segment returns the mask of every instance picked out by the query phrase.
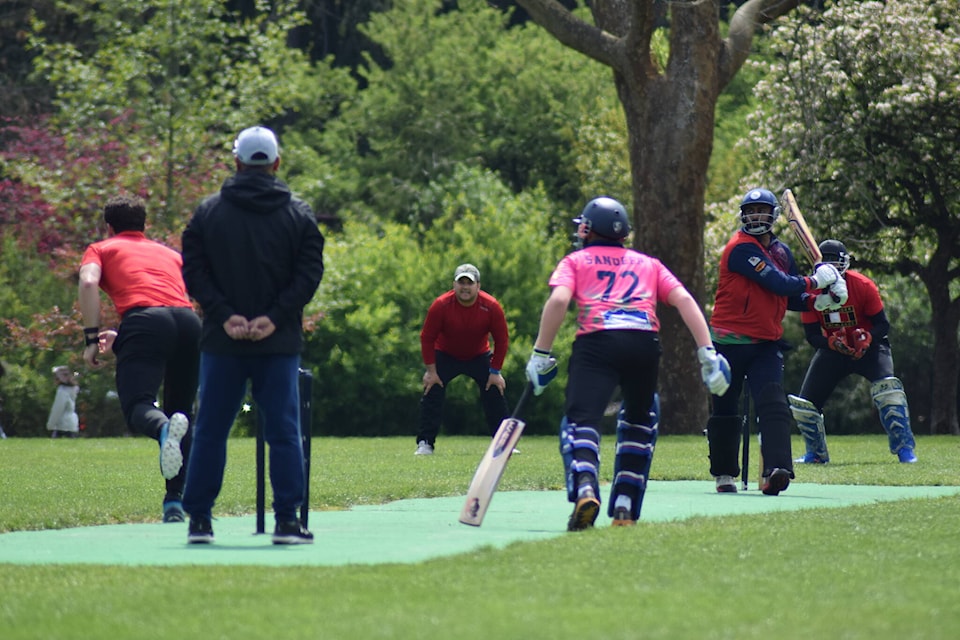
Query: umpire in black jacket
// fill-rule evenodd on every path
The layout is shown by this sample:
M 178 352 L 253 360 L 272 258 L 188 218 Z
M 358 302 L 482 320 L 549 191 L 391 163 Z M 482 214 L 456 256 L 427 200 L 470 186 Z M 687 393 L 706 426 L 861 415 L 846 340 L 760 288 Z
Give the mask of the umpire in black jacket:
M 205 544 L 213 540 L 211 520 L 213 505 L 221 489 L 226 459 L 227 439 L 250 382 L 253 398 L 264 418 L 264 437 L 269 446 L 269 465 L 276 525 L 273 540 L 275 544 L 311 543 L 314 537 L 299 522 L 298 513 L 304 491 L 304 462 L 300 436 L 298 374 L 303 343 L 302 311 L 312 298 L 322 277 L 324 240 L 310 206 L 292 195 L 287 185 L 274 175 L 280 163 L 278 141 L 271 130 L 258 126 L 241 131 L 234 145 L 236 173 L 224 182 L 219 192 L 200 203 L 182 236 L 183 275 L 189 293 L 203 309 L 199 406 L 183 501 L 185 511 L 190 515 L 188 542 Z

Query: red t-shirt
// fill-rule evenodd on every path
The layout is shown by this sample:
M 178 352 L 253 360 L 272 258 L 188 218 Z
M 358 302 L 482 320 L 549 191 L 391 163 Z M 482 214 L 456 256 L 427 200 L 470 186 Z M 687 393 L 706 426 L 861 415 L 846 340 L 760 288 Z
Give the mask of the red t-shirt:
M 439 350 L 459 360 L 469 360 L 490 351 L 490 336 L 494 341 L 494 348 L 490 367 L 501 370 L 507 353 L 509 339 L 505 315 L 499 302 L 492 296 L 480 290 L 477 299 L 470 307 L 464 307 L 457 299 L 452 289 L 436 298 L 429 308 L 420 336 L 422 357 L 425 365 L 435 364 L 435 351 Z
M 841 328 L 844 332 L 849 344 L 853 344 L 852 330 L 859 328 L 869 331 L 874 326 L 870 318 L 884 309 L 878 287 L 870 278 L 856 271 L 848 270 L 844 274 L 848 295 L 846 303 L 837 310 L 820 311 L 806 311 L 801 313 L 801 321 L 805 324 L 820 323 L 823 334 L 828 336 Z
M 80 265 L 97 264 L 101 269 L 100 288 L 109 296 L 121 318 L 130 308 L 143 307 L 192 307 L 188 297 L 182 275 L 182 257 L 178 252 L 158 242 L 147 239 L 143 232 L 124 231 L 108 239 L 89 245 L 83 255 Z

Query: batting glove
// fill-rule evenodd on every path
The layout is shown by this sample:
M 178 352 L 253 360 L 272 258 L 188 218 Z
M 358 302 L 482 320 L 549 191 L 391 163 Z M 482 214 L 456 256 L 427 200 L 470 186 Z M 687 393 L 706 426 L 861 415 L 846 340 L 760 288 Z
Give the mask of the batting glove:
M 841 308 L 841 303 L 835 301 L 833 296 L 829 293 L 821 293 L 816 296 L 814 300 L 814 309 L 820 312 L 828 310 L 835 310 Z
M 828 338 L 828 342 L 829 348 L 843 355 L 850 356 L 855 356 L 855 350 L 846 342 L 845 337 L 842 331 L 837 332 L 832 334 Z
M 831 296 L 838 305 L 842 305 L 846 303 L 848 299 L 848 290 L 845 281 L 843 277 L 839 277 L 829 288 L 829 292 Z
M 728 362 L 723 355 L 717 353 L 713 346 L 699 347 L 697 354 L 701 367 L 701 375 L 704 383 L 713 395 L 723 395 L 730 386 L 731 378 L 731 372 Z
M 817 289 L 823 289 L 831 285 L 841 278 L 839 272 L 832 264 L 822 263 L 816 266 L 814 274 L 811 277 Z
M 556 359 L 551 356 L 549 352 L 534 348 L 533 353 L 526 366 L 526 375 L 533 387 L 535 395 L 540 395 L 545 387 L 555 378 L 558 372 Z

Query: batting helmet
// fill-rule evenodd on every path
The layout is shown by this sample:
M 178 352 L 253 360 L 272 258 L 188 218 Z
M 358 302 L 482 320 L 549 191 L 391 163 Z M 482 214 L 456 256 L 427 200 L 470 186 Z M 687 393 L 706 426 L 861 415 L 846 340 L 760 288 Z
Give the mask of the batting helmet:
M 771 231 L 774 223 L 781 213 L 781 208 L 776 197 L 771 191 L 761 188 L 756 188 L 747 192 L 740 203 L 740 209 L 741 227 L 744 232 L 751 235 L 762 235 Z M 761 218 L 755 213 L 748 216 L 744 211 L 745 207 L 757 204 L 769 205 L 770 209 L 769 215 L 759 214 Z
M 819 248 L 822 255 L 823 262 L 833 264 L 842 275 L 849 266 L 851 257 L 847 252 L 845 245 L 840 241 L 832 239 L 828 239 L 820 243 Z
M 578 218 L 574 219 L 575 223 L 584 225 L 587 233 L 592 232 L 607 239 L 619 240 L 623 239 L 630 233 L 629 218 L 623 205 L 615 199 L 608 197 L 599 197 L 588 202 Z

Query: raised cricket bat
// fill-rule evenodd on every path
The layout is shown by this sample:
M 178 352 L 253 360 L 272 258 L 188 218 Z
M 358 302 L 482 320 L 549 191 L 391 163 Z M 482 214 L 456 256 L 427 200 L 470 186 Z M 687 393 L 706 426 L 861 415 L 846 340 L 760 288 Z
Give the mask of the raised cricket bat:
M 532 389 L 532 384 L 528 382 L 512 415 L 502 421 L 485 454 L 479 464 L 469 487 L 464 505 L 460 513 L 459 522 L 467 525 L 479 527 L 481 524 L 511 455 L 525 427 L 525 423 L 517 418 L 522 407 Z
M 785 189 L 781 198 L 789 225 L 799 241 L 804 252 L 814 267 L 822 261 L 822 256 L 815 238 L 810 230 L 791 190 Z

